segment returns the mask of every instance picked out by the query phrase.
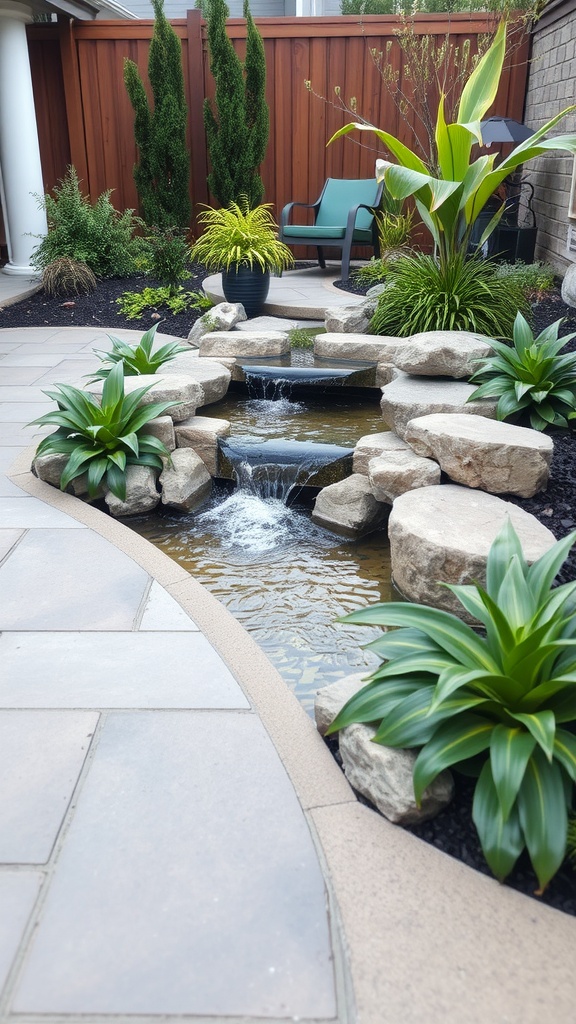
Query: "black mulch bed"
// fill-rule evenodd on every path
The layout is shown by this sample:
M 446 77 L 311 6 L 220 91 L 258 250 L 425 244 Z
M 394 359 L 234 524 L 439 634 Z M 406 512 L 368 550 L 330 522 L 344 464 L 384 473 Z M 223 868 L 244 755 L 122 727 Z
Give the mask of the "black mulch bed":
M 193 323 L 203 313 L 199 309 L 175 315 L 165 310 L 149 310 L 138 320 L 129 320 L 119 312 L 115 301 L 123 291 L 134 291 L 158 284 L 148 277 L 135 277 L 128 280 L 113 279 L 100 282 L 94 295 L 77 297 L 73 300 L 50 299 L 41 292 L 21 302 L 0 309 L 0 328 L 43 326 L 97 326 L 112 329 L 116 327 L 144 331 L 158 322 L 163 333 L 186 338 Z M 508 498 L 530 512 L 560 538 L 576 528 L 576 438 L 570 431 L 553 431 L 554 452 L 548 488 L 531 499 Z M 450 806 L 434 819 L 408 831 L 485 874 L 489 874 L 471 818 L 473 782 L 455 773 L 456 795 Z M 576 874 L 570 865 L 565 864 L 539 900 L 569 914 L 576 915 Z M 534 328 L 536 332 L 562 317 L 567 318 L 561 329 L 562 335 L 576 331 L 576 311 L 563 303 L 558 289 L 534 306 Z M 538 884 L 525 854 L 506 883 L 529 896 L 534 894 Z M 203 267 L 193 265 L 189 279 L 181 282 L 186 290 L 198 290 L 207 274 Z M 560 583 L 576 579 L 576 552 L 566 562 L 559 577 Z M 359 288 L 353 281 L 335 282 L 344 290 L 364 295 L 366 289 Z M 330 740 L 329 744 L 338 761 L 337 740 Z M 576 350 L 576 340 L 566 350 Z

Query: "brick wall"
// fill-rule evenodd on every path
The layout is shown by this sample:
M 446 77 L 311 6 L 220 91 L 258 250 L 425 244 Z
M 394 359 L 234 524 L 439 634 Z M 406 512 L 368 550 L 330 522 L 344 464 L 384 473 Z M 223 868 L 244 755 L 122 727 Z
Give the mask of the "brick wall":
M 568 4 L 556 6 L 555 20 L 545 15 L 535 30 L 526 101 L 525 122 L 530 127 L 537 128 L 568 106 L 576 102 L 576 9 L 562 14 Z M 536 257 L 553 265 L 563 275 L 570 263 L 566 250 L 569 199 L 574 158 L 566 153 L 553 153 L 532 161 L 527 166 L 526 175 L 535 187 L 534 207 L 538 226 Z M 576 111 L 564 117 L 552 134 L 565 134 L 576 131 Z

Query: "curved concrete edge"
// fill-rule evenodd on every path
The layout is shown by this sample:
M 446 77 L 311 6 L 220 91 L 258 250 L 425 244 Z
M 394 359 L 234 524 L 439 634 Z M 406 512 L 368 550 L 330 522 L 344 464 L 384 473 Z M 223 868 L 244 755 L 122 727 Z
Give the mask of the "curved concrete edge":
M 40 283 L 33 285 L 25 290 L 12 295 L 6 295 L 3 299 L 1 296 L 1 288 L 0 291 L 0 309 L 5 308 L 18 303 L 32 296 L 42 290 L 42 284 Z
M 262 651 L 226 609 L 185 570 L 122 523 L 35 478 L 29 471 L 34 446 L 21 454 L 7 475 L 20 487 L 90 527 L 135 560 L 189 612 L 234 673 L 261 718 L 290 777 L 316 839 L 334 901 L 331 908 L 350 969 L 357 1024 L 540 1024 L 545 1015 L 553 1017 L 555 1024 L 573 1024 L 576 987 L 572 951 L 576 933 L 576 920 L 516 893 L 424 843 L 359 803 L 310 721 Z M 351 992 L 345 1002 L 351 1006 Z
M 330 267 L 324 270 L 318 268 L 316 280 L 310 281 L 310 271 L 289 271 L 279 277 L 272 276 L 270 280 L 270 290 L 268 298 L 261 311 L 261 315 L 284 317 L 308 320 L 325 320 L 326 309 L 338 306 L 348 306 L 362 303 L 366 297 L 345 292 L 335 287 L 333 282 L 339 278 L 339 273 Z M 222 274 L 215 274 L 204 279 L 202 286 L 205 293 L 213 303 L 226 302 L 222 286 Z M 308 276 L 299 279 L 299 274 Z

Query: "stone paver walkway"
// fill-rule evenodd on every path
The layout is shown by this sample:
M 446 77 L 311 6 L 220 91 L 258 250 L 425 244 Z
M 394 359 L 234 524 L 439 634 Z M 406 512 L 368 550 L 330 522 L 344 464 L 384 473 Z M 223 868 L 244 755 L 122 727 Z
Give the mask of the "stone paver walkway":
M 452 860 L 360 805 L 314 729 L 264 655 L 234 619 L 184 570 L 120 523 L 30 476 L 30 421 L 49 405 L 41 389 L 56 382 L 76 381 L 94 365 L 92 346 L 103 347 L 101 330 L 44 328 L 0 331 L 0 928 L 0 1024 L 269 1024 L 293 1019 L 309 1024 L 540 1024 L 545 1015 L 558 1024 L 573 1024 L 576 993 L 573 954 L 576 920 L 539 905 Z

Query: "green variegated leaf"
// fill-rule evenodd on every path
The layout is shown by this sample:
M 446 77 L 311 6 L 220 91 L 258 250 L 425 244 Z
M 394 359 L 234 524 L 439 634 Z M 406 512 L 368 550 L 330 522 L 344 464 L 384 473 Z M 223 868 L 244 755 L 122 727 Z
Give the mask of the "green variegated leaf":
M 462 713 L 453 720 L 445 721 L 439 725 L 430 739 L 419 753 L 414 768 L 414 787 L 417 804 L 420 804 L 423 792 L 442 770 L 485 751 L 489 746 L 494 723 L 474 714 Z
M 492 44 L 478 63 L 463 89 L 458 109 L 457 119 L 460 124 L 481 121 L 496 97 L 504 60 L 506 45 L 506 25 L 503 20 L 499 25 Z
M 486 590 L 492 599 L 498 601 L 498 594 L 513 555 L 517 555 L 519 559 L 523 559 L 523 553 L 519 539 L 508 516 L 505 523 L 492 544 L 487 558 L 486 581 Z
M 470 627 L 466 625 L 451 613 L 425 606 L 391 602 L 387 604 L 377 604 L 349 614 L 341 618 L 342 622 L 388 626 L 404 626 L 418 629 L 425 633 L 440 647 L 464 665 L 472 669 L 482 667 L 489 671 L 499 671 L 499 667 L 487 650 L 486 646 Z
M 510 560 L 508 568 L 501 583 L 496 600 L 500 608 L 506 617 L 512 629 L 516 630 L 525 625 L 534 615 L 536 611 L 536 603 L 524 576 L 525 561 L 514 554 Z
M 327 734 L 331 734 L 355 722 L 373 722 L 380 721 L 387 716 L 397 703 L 416 692 L 424 685 L 421 681 L 407 680 L 388 680 L 384 682 L 370 682 L 355 694 L 343 707 L 329 727 Z
M 539 605 L 548 592 L 553 581 L 576 541 L 576 531 L 573 531 L 564 538 L 560 540 L 528 568 L 526 579 L 536 601 Z
M 490 748 L 490 758 L 492 778 L 494 783 L 503 821 L 507 820 L 517 797 L 528 761 L 533 752 L 536 742 L 533 736 L 520 728 L 510 728 L 504 725 L 497 725 L 492 734 Z
M 475 788 L 472 815 L 486 861 L 496 878 L 502 881 L 509 875 L 525 845 L 519 821 L 518 809 L 514 806 L 505 821 L 492 776 L 490 760 L 483 767 Z
M 406 655 L 388 662 L 374 671 L 372 678 L 377 679 L 391 678 L 395 676 L 419 674 L 425 673 L 434 676 L 439 675 L 445 668 L 453 666 L 453 659 L 443 651 L 434 654 L 429 652 L 418 653 Z
M 126 475 L 116 466 L 108 461 L 106 477 L 107 484 L 111 492 L 121 501 L 126 501 Z
M 482 670 L 468 671 L 461 668 L 450 667 L 443 672 L 435 688 L 431 709 L 435 711 L 452 693 L 464 687 L 468 688 L 475 694 L 487 699 L 506 706 L 513 705 L 522 698 L 524 691 L 523 684 L 510 677 L 493 673 L 488 673 Z
M 522 724 L 532 735 L 545 754 L 549 761 L 552 759 L 556 723 L 554 713 L 550 710 L 543 710 L 530 714 L 518 712 L 516 713 L 510 710 L 509 715 Z
M 408 628 L 390 630 L 364 646 L 364 650 L 369 650 L 377 654 L 384 660 L 391 660 L 409 653 L 421 653 L 425 652 L 438 653 L 441 649 L 420 630 Z
M 428 169 L 423 161 L 406 146 L 395 137 L 384 131 L 376 128 L 370 125 L 355 122 L 344 126 L 333 135 L 327 144 L 328 146 L 337 139 L 355 130 L 372 132 L 380 139 L 386 149 L 395 156 L 401 165 L 420 172 L 424 174 L 428 174 Z
M 83 446 L 78 446 L 72 453 L 61 475 L 60 486 L 61 490 L 65 490 L 72 481 L 85 472 L 87 463 L 99 452 L 94 449 L 89 449 Z
M 518 806 L 520 821 L 529 855 L 542 892 L 560 866 L 566 854 L 567 816 L 563 779 L 560 767 L 556 762 L 548 762 L 540 749 L 536 748 L 528 763 L 522 784 L 518 796 Z
M 576 782 L 576 736 L 572 733 L 562 729 L 557 729 L 554 744 L 554 757 L 561 765 L 568 775 L 572 782 Z

